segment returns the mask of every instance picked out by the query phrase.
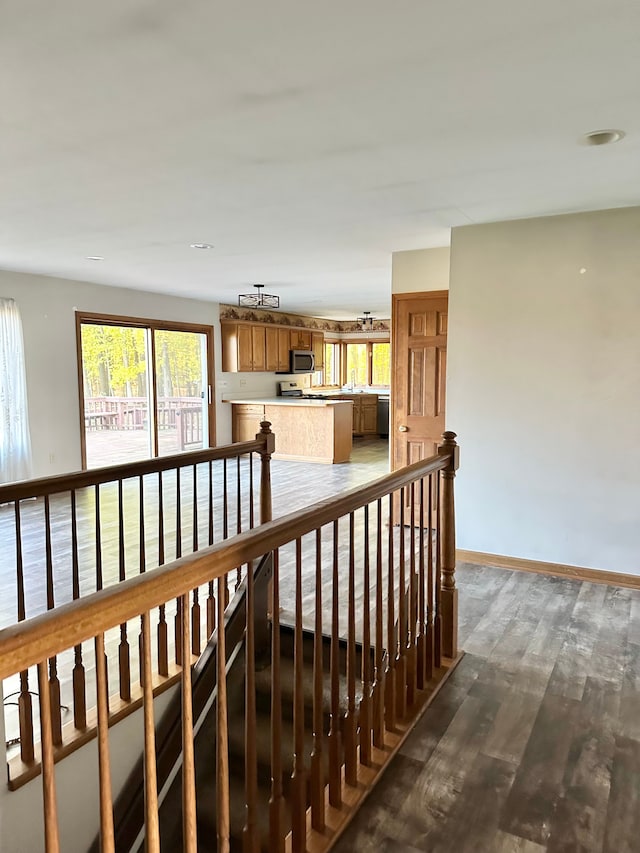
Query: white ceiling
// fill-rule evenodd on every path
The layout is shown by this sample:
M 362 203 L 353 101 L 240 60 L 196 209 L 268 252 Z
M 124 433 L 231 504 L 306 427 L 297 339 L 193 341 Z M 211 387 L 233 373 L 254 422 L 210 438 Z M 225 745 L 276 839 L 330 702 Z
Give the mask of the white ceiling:
M 258 281 L 280 296 L 283 310 L 345 319 L 369 309 L 376 316 L 389 316 L 391 252 L 448 244 L 450 227 L 465 223 L 640 204 L 640 4 L 635 0 L 447 0 L 329 0 L 313 4 L 292 0 L 234 3 L 166 0 L 113 2 L 9 0 L 0 4 L 0 267 L 230 302 Z M 622 143 L 596 148 L 576 144 L 586 131 L 612 127 L 627 131 Z M 215 244 L 208 252 L 188 248 L 193 241 Z M 85 260 L 86 255 L 104 255 L 103 262 Z

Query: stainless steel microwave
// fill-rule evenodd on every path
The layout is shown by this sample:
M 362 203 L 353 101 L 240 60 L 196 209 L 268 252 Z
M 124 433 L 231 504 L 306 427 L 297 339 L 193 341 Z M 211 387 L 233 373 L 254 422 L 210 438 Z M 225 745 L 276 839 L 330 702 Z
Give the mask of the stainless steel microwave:
M 302 373 L 313 373 L 315 370 L 315 363 L 314 354 L 312 351 L 304 350 L 290 350 L 290 368 L 289 372 L 293 374 Z

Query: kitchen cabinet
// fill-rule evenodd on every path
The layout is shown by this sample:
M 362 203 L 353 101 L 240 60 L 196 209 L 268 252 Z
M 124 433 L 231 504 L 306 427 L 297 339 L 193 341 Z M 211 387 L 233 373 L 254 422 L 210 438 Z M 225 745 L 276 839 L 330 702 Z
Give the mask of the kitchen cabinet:
M 232 407 L 232 442 L 239 442 L 255 440 L 256 434 L 260 432 L 260 423 L 264 420 L 265 410 L 265 406 L 257 404 L 234 404 Z
M 352 450 L 351 405 L 340 401 L 317 401 L 297 400 L 289 403 L 279 400 L 256 402 L 230 401 L 232 406 L 232 438 L 234 442 L 253 440 L 260 429 L 260 420 L 270 421 L 272 431 L 275 435 L 276 451 L 272 458 L 331 464 L 348 461 Z
M 222 371 L 227 372 L 239 372 L 266 371 L 266 326 L 259 324 L 231 323 L 222 323 L 221 327 L 222 343 Z
M 315 371 L 324 370 L 324 333 L 320 332 L 312 332 L 312 348 L 315 360 Z
M 266 344 L 266 370 L 274 372 L 279 371 L 287 371 L 289 367 L 290 335 L 290 331 L 287 327 L 269 326 L 265 326 Z
M 311 331 L 303 329 L 294 329 L 290 331 L 290 348 L 296 350 L 312 350 L 312 335 Z
M 353 434 L 365 436 L 378 434 L 377 427 L 377 408 L 378 396 L 374 394 L 341 394 L 337 399 L 349 400 L 353 402 Z
M 317 369 L 322 369 L 324 357 L 324 337 L 322 333 L 313 333 L 309 330 L 292 328 L 275 324 L 222 321 L 221 326 L 222 350 L 222 372 L 289 372 L 289 350 L 307 350 L 316 352 L 316 365 L 321 364 Z

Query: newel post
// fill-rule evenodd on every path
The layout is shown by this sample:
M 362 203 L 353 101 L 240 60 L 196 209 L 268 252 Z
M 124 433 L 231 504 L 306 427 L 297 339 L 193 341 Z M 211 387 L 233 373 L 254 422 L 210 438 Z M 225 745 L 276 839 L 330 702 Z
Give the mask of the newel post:
M 454 489 L 454 478 L 459 465 L 459 447 L 455 441 L 456 433 L 447 430 L 443 435 L 443 441 L 437 452 L 450 457 L 447 467 L 441 471 L 441 521 L 440 550 L 442 579 L 441 584 L 442 652 L 445 657 L 452 658 L 457 657 L 458 613 L 458 592 L 455 581 L 456 555 Z
M 265 439 L 264 444 L 264 449 L 260 451 L 261 461 L 260 504 L 260 523 L 262 524 L 272 520 L 272 502 L 270 466 L 271 456 L 275 449 L 275 435 L 270 431 L 271 423 L 267 421 L 262 421 L 260 425 L 261 431 L 256 436 L 256 440 Z

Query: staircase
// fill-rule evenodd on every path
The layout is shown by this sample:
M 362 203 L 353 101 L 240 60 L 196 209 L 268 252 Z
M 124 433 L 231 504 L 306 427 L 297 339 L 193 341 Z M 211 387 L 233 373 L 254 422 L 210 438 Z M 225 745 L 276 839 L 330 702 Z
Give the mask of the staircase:
M 231 667 L 227 679 L 229 719 L 230 850 L 243 851 L 243 833 L 247 819 L 245 800 L 245 706 L 244 697 L 245 669 L 243 647 Z M 260 849 L 266 853 L 270 850 L 269 825 L 269 802 L 272 792 L 271 727 L 272 669 L 268 653 L 256 662 L 256 743 L 258 779 L 257 814 Z M 216 729 L 215 706 L 211 706 L 195 739 L 195 752 L 197 801 L 198 849 L 204 853 L 214 853 L 217 849 L 216 804 Z M 294 744 L 294 626 L 281 625 L 280 632 L 282 654 L 280 668 L 282 709 L 281 778 L 284 797 L 284 827 L 287 834 L 291 829 L 291 811 Z M 163 851 L 181 850 L 182 833 L 181 777 L 179 772 L 160 808 L 160 831 Z M 303 671 L 305 731 L 304 764 L 309 768 L 313 746 L 313 667 L 314 637 L 311 632 L 304 632 L 304 666 Z M 340 705 L 341 719 L 347 711 L 346 645 L 343 641 L 341 645 Z M 330 728 L 331 696 L 328 686 L 323 691 L 323 737 L 326 743 Z M 322 636 L 322 647 L 326 681 L 330 650 L 330 637 Z M 326 782 L 328 782 L 328 748 L 323 749 Z M 306 797 L 308 807 L 312 799 L 309 782 Z

